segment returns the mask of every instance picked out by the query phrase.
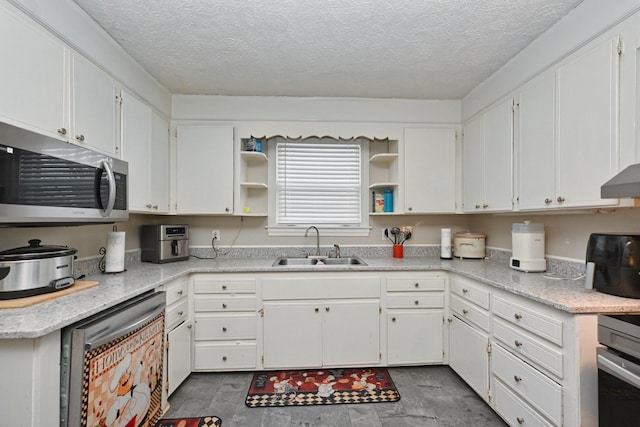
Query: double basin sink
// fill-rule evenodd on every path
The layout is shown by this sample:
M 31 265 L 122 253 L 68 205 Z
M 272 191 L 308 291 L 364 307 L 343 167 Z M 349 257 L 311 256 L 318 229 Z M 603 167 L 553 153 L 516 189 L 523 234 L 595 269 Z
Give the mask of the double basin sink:
M 357 265 L 366 266 L 367 264 L 361 259 L 357 257 L 327 258 L 296 257 L 281 257 L 276 259 L 273 265 L 274 267 L 281 266 L 315 266 L 319 267 L 324 266 L 353 266 Z

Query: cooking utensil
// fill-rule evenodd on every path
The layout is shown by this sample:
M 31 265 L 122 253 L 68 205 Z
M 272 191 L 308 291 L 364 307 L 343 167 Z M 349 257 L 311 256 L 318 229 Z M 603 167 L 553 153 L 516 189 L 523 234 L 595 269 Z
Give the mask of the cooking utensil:
M 389 229 L 387 228 L 385 228 L 384 233 L 385 237 L 392 243 L 395 243 L 394 240 L 392 240 L 389 236 Z
M 398 235 L 401 231 L 399 227 L 393 227 L 390 232 L 394 237 L 394 244 L 398 244 Z
M 64 246 L 46 246 L 40 245 L 41 241 L 37 239 L 31 239 L 28 246 L 16 248 L 0 252 L 0 299 L 9 299 L 35 295 L 58 290 L 71 286 L 74 282 L 73 271 L 74 260 L 77 250 Z
M 402 236 L 402 240 L 400 242 L 401 246 L 405 241 L 410 239 L 412 234 L 411 231 L 407 231 L 405 234 L 403 231 Z

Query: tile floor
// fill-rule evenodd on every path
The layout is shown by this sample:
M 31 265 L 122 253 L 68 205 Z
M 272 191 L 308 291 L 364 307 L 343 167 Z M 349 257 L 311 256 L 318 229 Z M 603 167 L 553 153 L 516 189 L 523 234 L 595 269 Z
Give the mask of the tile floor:
M 450 427 L 507 426 L 448 366 L 388 368 L 401 396 L 401 401 L 392 403 L 354 404 L 272 408 L 247 408 L 244 402 L 253 373 L 193 373 L 169 399 L 170 407 L 167 418 L 214 415 L 222 418 L 222 427 L 285 426 L 310 427 L 326 426 L 345 427 L 405 426 L 418 427 Z

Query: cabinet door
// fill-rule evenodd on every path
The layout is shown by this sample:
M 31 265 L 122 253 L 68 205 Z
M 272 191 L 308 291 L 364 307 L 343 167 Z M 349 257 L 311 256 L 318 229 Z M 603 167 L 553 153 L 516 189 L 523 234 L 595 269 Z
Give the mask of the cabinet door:
M 545 208 L 553 206 L 555 200 L 555 107 L 555 77 L 553 72 L 546 72 L 525 86 L 520 93 L 519 97 L 518 118 L 518 206 L 520 210 Z
M 388 365 L 424 364 L 429 363 L 442 363 L 444 358 L 443 349 L 443 310 L 408 310 L 389 310 L 387 317 L 387 331 L 388 335 L 387 346 Z
M 218 126 L 178 126 L 177 131 L 176 194 L 177 214 L 231 214 L 233 205 L 233 128 Z
M 380 305 L 378 300 L 370 301 L 345 300 L 326 302 L 323 307 L 322 338 L 322 344 L 323 366 L 375 365 L 380 363 Z
M 449 365 L 476 393 L 486 400 L 488 399 L 489 379 L 489 364 L 487 348 L 488 342 L 488 336 L 484 333 L 462 321 L 453 315 L 450 325 L 450 338 Z
M 68 131 L 68 117 L 65 106 L 68 102 L 65 81 L 65 48 L 63 44 L 8 5 L 3 3 L 0 7 L 0 55 L 3 64 L 0 68 L 0 114 L 1 120 L 45 134 L 66 140 Z M 64 136 L 58 133 L 58 129 L 65 133 Z
M 511 98 L 487 111 L 484 115 L 483 148 L 483 180 L 484 198 L 483 207 L 485 211 L 508 211 L 512 210 L 513 181 L 512 176 L 512 127 L 513 119 L 512 108 L 513 102 Z
M 149 195 L 150 177 L 150 152 L 149 148 L 150 134 L 151 108 L 124 91 L 122 110 L 122 137 L 123 159 L 127 161 L 129 166 L 128 179 L 129 205 L 130 210 L 134 212 L 149 212 L 151 207 Z
M 154 111 L 151 111 L 151 118 L 150 165 L 149 199 L 152 205 L 152 210 L 156 213 L 169 213 L 169 207 L 169 124 L 166 119 Z
M 167 356 L 167 367 L 168 395 L 170 396 L 188 376 L 191 371 L 191 322 L 185 322 L 167 334 L 168 347 Z
M 616 151 L 617 141 L 618 65 L 620 60 L 617 51 L 618 37 L 607 39 L 587 48 L 557 69 L 558 137 L 557 159 L 558 165 L 557 200 L 567 206 L 612 204 L 612 200 L 600 199 L 600 186 L 615 174 L 618 167 Z
M 463 131 L 463 152 L 462 167 L 463 189 L 463 208 L 464 212 L 481 212 L 484 201 L 483 186 L 483 136 L 484 128 L 482 116 L 478 116 L 464 126 Z
M 115 82 L 112 78 L 90 62 L 75 53 L 72 57 L 72 128 L 69 141 L 113 156 L 120 157 L 116 131 L 119 102 L 117 96 Z
M 264 346 L 264 368 L 299 368 L 318 367 L 322 366 L 322 321 L 321 302 L 264 302 L 263 336 Z
M 456 134 L 455 129 L 445 129 L 407 128 L 404 132 L 404 165 L 405 213 L 455 213 L 456 172 L 455 161 L 455 144 Z

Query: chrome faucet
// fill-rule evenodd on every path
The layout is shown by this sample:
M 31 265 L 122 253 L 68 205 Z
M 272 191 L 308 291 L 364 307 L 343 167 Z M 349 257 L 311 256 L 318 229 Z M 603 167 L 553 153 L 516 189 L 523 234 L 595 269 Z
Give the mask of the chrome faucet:
M 320 240 L 319 231 L 317 227 L 315 226 L 311 226 L 307 228 L 305 232 L 305 237 L 308 237 L 309 230 L 314 229 L 316 232 L 316 256 L 320 256 L 320 248 L 319 244 Z
M 337 258 L 341 258 L 340 247 L 338 244 L 334 244 L 333 246 L 335 251 L 335 257 Z

